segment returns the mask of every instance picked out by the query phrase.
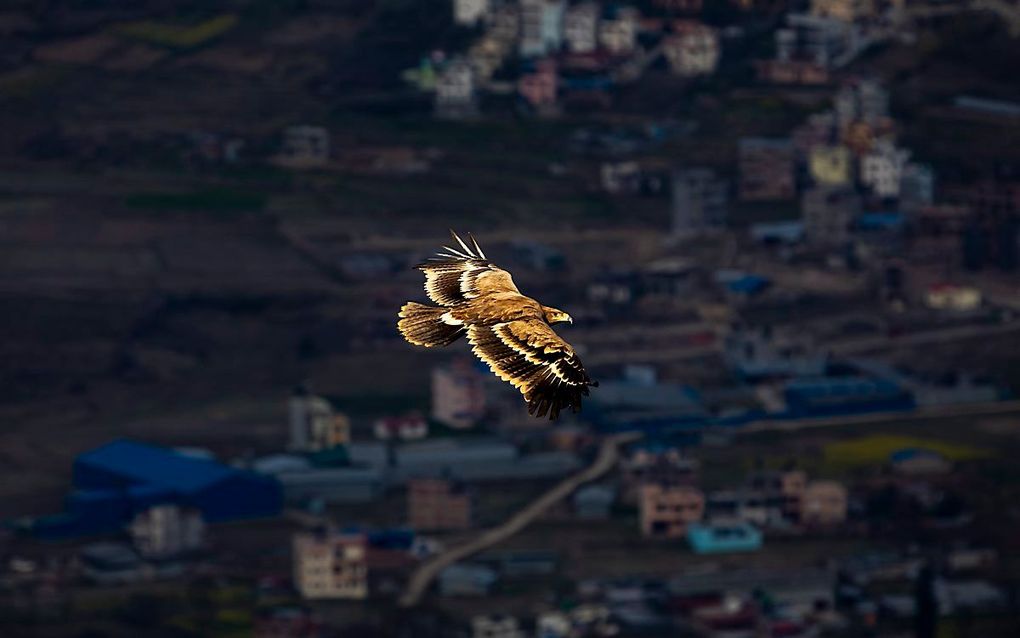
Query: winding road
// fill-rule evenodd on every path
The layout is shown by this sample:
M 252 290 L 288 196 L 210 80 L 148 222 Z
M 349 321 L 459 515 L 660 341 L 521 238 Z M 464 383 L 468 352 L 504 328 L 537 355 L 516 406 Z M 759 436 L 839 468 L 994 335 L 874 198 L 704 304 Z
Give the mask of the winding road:
M 402 607 L 411 607 L 416 605 L 442 570 L 455 563 L 503 541 L 522 530 L 552 506 L 569 495 L 580 486 L 602 476 L 614 467 L 619 458 L 619 446 L 640 439 L 640 433 L 622 433 L 604 438 L 596 460 L 583 470 L 565 479 L 498 526 L 485 531 L 473 539 L 450 549 L 425 562 L 412 574 L 405 591 L 399 602 Z

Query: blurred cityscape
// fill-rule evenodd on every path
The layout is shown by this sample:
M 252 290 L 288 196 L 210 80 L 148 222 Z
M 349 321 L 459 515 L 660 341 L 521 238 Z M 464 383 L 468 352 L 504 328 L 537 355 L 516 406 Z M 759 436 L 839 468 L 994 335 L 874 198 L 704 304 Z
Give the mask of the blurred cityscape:
M 598 636 L 983 638 L 1020 635 L 1020 150 L 1020 3 L 1013 0 L 195 0 L 8 0 L 0 5 L 0 285 L 3 335 L 0 365 L 0 636 L 89 637 L 585 638 Z M 530 418 L 520 395 L 474 360 L 463 342 L 436 352 L 410 347 L 394 328 L 400 304 L 424 298 L 415 264 L 447 242 L 447 228 L 471 233 L 525 293 L 571 313 L 575 324 L 560 330 L 599 382 L 581 413 L 550 422 Z

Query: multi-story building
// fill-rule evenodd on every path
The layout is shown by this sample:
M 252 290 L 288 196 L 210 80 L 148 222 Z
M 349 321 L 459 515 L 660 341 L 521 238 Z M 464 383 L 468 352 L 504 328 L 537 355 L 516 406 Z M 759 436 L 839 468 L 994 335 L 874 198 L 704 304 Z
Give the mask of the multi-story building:
M 805 14 L 788 14 L 786 27 L 775 31 L 776 59 L 781 62 L 799 60 L 810 61 L 827 70 L 841 67 L 853 60 L 862 51 L 862 40 L 858 26 L 836 19 Z
M 324 398 L 310 394 L 300 387 L 291 396 L 288 407 L 289 419 L 289 449 L 302 452 L 313 452 L 330 449 L 348 443 L 350 438 L 350 422 L 348 417 L 341 413 L 335 413 L 330 403 Z
M 150 507 L 138 513 L 128 526 L 128 532 L 132 539 L 135 549 L 141 557 L 151 559 L 166 559 L 196 551 L 203 547 L 205 536 L 205 526 L 200 511 L 172 504 L 166 504 Z
M 836 481 L 811 481 L 805 486 L 800 497 L 800 522 L 807 525 L 830 526 L 842 524 L 846 520 L 848 504 L 847 489 Z
M 456 58 L 449 61 L 442 69 L 436 79 L 435 96 L 435 111 L 437 116 L 447 118 L 462 118 L 477 114 L 477 101 L 474 70 L 469 60 L 462 58 Z
M 695 21 L 678 21 L 673 24 L 673 32 L 662 40 L 663 52 L 672 72 L 676 75 L 687 77 L 713 74 L 718 66 L 720 55 L 720 43 L 718 31 L 712 27 Z
M 428 422 L 421 414 L 414 413 L 397 416 L 382 417 L 374 423 L 373 430 L 376 438 L 380 440 L 395 440 L 404 441 L 419 440 L 427 437 L 429 431 Z
M 679 538 L 686 534 L 688 525 L 699 521 L 704 517 L 705 501 L 703 493 L 696 488 L 684 485 L 672 485 L 657 483 L 650 483 L 641 486 L 639 499 L 641 528 L 644 536 L 654 538 Z
M 444 478 L 418 478 L 408 482 L 408 522 L 416 530 L 461 530 L 470 528 L 472 523 L 473 498 L 466 485 L 458 481 Z
M 861 213 L 862 205 L 860 196 L 854 191 L 848 188 L 820 187 L 805 190 L 801 198 L 801 209 L 805 235 L 811 243 L 836 245 L 845 242 L 848 238 L 852 223 Z
M 295 535 L 293 541 L 293 580 L 295 588 L 305 599 L 364 599 L 368 597 L 367 538 L 362 534 L 342 534 L 327 530 L 312 532 L 303 532 Z
M 721 227 L 726 223 L 729 194 L 729 185 L 727 181 L 717 176 L 710 168 L 691 168 L 673 171 L 671 178 L 671 190 L 673 223 L 673 232 L 679 234 L 702 231 Z
M 563 0 L 520 0 L 520 25 L 519 52 L 522 57 L 538 57 L 557 52 L 561 49 L 563 41 L 563 26 L 567 3 Z
M 901 178 L 899 201 L 901 209 L 905 212 L 911 212 L 930 206 L 934 203 L 935 177 L 932 168 L 928 165 L 909 162 L 904 168 Z
M 808 160 L 808 167 L 810 175 L 816 185 L 830 187 L 844 187 L 850 184 L 852 177 L 852 170 L 853 166 L 851 153 L 847 147 L 838 145 L 816 145 L 809 151 Z
M 630 7 L 617 7 L 612 15 L 601 20 L 598 29 L 598 37 L 601 48 L 614 55 L 626 55 L 635 49 L 640 18 L 640 11 Z
M 777 471 L 760 471 L 754 472 L 748 477 L 747 486 L 751 491 L 761 493 L 767 502 L 776 505 L 784 515 L 795 519 L 801 510 L 802 500 L 807 483 L 806 473 L 800 470 L 792 469 Z
M 872 0 L 811 0 L 811 14 L 820 17 L 832 18 L 850 23 L 875 16 L 877 9 L 876 2 Z
M 525 638 L 528 634 L 521 628 L 517 619 L 511 616 L 487 616 L 479 615 L 473 617 L 471 623 L 471 638 Z
M 879 129 L 888 125 L 889 115 L 889 93 L 877 80 L 870 78 L 854 78 L 842 84 L 834 99 L 834 106 L 837 127 L 843 131 L 854 122 L 862 122 L 872 129 Z
M 473 427 L 484 415 L 486 407 L 486 399 L 484 389 L 484 375 L 467 360 L 458 360 L 448 365 L 433 369 L 431 380 L 432 398 L 432 419 L 452 428 L 463 429 Z
M 453 0 L 453 15 L 455 23 L 464 26 L 475 26 L 484 18 L 489 9 L 489 0 Z
M 517 44 L 521 26 L 521 13 L 519 5 L 511 3 L 497 5 L 487 14 L 487 36 L 512 46 Z
M 594 52 L 598 47 L 598 28 L 601 11 L 601 7 L 596 2 L 583 2 L 568 8 L 564 20 L 564 39 L 569 52 L 582 54 Z
M 861 183 L 870 189 L 876 196 L 884 198 L 894 198 L 899 197 L 902 180 L 910 155 L 909 151 L 895 146 L 891 141 L 884 139 L 878 141 L 867 154 L 861 158 L 860 177 Z
M 795 154 L 792 143 L 787 139 L 765 138 L 742 138 L 739 143 L 739 166 L 740 174 L 739 193 L 741 201 L 768 201 L 790 199 L 796 195 L 794 167 Z
M 518 93 L 528 105 L 540 113 L 549 113 L 556 110 L 558 93 L 558 79 L 556 61 L 549 59 L 537 62 L 531 72 L 523 74 L 518 81 Z
M 330 157 L 330 137 L 328 132 L 324 127 L 304 125 L 287 127 L 284 132 L 280 150 L 274 159 L 275 163 L 286 168 L 305 169 L 322 167 L 328 164 Z

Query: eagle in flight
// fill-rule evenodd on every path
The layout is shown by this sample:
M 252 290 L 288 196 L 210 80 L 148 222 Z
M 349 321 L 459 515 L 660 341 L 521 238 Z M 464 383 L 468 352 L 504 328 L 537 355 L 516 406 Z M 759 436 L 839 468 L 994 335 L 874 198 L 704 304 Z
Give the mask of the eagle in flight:
M 529 413 L 539 417 L 557 418 L 562 408 L 569 407 L 575 412 L 580 410 L 582 397 L 589 394 L 588 386 L 598 386 L 588 375 L 573 348 L 551 328 L 552 324 L 573 321 L 565 311 L 543 305 L 521 293 L 514 284 L 511 275 L 488 260 L 470 233 L 471 248 L 456 233 L 450 231 L 459 248 L 443 247 L 444 251 L 415 267 L 425 274 L 424 290 L 437 307 L 409 301 L 399 311 L 398 329 L 409 343 L 426 347 L 447 346 L 466 334 L 474 354 L 488 365 L 493 373 L 519 390 L 527 401 Z

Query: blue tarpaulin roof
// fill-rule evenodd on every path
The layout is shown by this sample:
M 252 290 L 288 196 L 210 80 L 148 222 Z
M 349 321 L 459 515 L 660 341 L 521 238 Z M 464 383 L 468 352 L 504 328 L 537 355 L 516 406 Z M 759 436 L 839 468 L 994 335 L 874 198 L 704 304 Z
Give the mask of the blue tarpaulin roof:
M 184 493 L 199 491 L 236 473 L 236 470 L 216 462 L 182 455 L 169 449 L 127 440 L 118 440 L 78 456 L 78 464 L 122 477 L 126 481 L 144 483 Z

